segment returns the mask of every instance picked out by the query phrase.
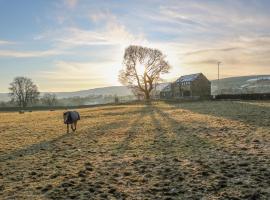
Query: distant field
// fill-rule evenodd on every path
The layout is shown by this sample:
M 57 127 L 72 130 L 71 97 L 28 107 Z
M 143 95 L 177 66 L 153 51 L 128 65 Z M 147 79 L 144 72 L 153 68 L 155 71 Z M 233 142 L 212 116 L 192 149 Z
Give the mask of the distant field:
M 229 101 L 209 102 L 208 101 L 178 104 L 155 103 L 150 105 L 129 105 L 107 106 L 77 110 L 82 114 L 77 133 L 65 134 L 66 129 L 62 121 L 62 111 L 56 111 L 52 112 L 44 111 L 21 114 L 15 113 L 0 113 L 0 199 L 165 199 L 270 199 L 270 102 L 233 102 Z

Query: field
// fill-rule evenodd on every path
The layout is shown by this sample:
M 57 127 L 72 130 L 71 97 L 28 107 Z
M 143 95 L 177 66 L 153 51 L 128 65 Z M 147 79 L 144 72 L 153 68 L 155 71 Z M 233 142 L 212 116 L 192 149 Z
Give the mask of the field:
M 66 129 L 62 121 L 62 111 L 44 111 L 21 114 L 17 113 L 0 113 L 0 199 L 167 199 L 235 199 L 270 199 L 270 102 L 236 102 L 224 101 L 212 102 L 208 101 L 176 104 L 160 102 L 146 105 L 141 104 L 98 107 L 78 110 L 81 114 L 81 120 L 78 124 L 78 132 L 66 134 Z

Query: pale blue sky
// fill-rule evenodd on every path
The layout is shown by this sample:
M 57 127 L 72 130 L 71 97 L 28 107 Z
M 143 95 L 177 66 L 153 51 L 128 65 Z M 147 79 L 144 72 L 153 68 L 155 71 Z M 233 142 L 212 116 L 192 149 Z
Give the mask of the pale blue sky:
M 222 61 L 221 77 L 257 74 L 270 74 L 270 1 L 266 0 L 180 0 L 95 0 L 0 0 L 0 92 L 7 92 L 9 84 L 15 76 L 26 76 L 32 78 L 41 91 L 72 91 L 114 85 L 119 85 L 117 78 L 118 72 L 122 67 L 122 58 L 125 48 L 130 44 L 135 44 L 158 48 L 165 54 L 173 68 L 164 78 L 171 80 L 183 74 L 202 72 L 212 79 L 217 78 L 216 61 Z

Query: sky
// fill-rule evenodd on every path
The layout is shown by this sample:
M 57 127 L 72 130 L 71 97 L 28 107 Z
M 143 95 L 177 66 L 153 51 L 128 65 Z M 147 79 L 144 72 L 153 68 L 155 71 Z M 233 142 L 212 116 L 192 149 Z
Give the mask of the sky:
M 163 76 L 166 81 L 171 81 L 182 75 L 201 72 L 205 74 L 210 80 L 217 79 L 217 62 L 221 61 L 220 72 L 220 78 L 238 76 L 264 74 L 270 74 L 270 1 L 266 0 L 140 0 L 22 0 L 0 0 L 0 92 L 8 92 L 9 83 L 17 76 L 25 76 L 31 78 L 38 86 L 40 91 L 52 92 L 63 91 L 74 91 L 109 86 L 120 85 L 118 78 L 119 70 L 123 68 L 123 56 L 125 48 L 131 45 L 140 45 L 161 50 L 172 67 L 170 73 Z

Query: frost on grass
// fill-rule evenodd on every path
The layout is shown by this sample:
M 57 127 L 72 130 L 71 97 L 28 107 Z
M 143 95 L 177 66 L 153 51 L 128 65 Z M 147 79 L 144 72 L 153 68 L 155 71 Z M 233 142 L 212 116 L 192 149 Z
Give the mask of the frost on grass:
M 269 189 L 270 185 L 270 102 L 198 102 L 178 104 L 154 103 L 150 105 L 107 106 L 80 110 L 82 119 L 78 125 L 78 132 L 65 135 L 65 127 L 62 123 L 62 111 L 48 112 L 34 112 L 21 115 L 17 113 L 0 113 L 0 164 L 1 168 L 0 177 L 0 199 L 7 199 L 270 199 Z

